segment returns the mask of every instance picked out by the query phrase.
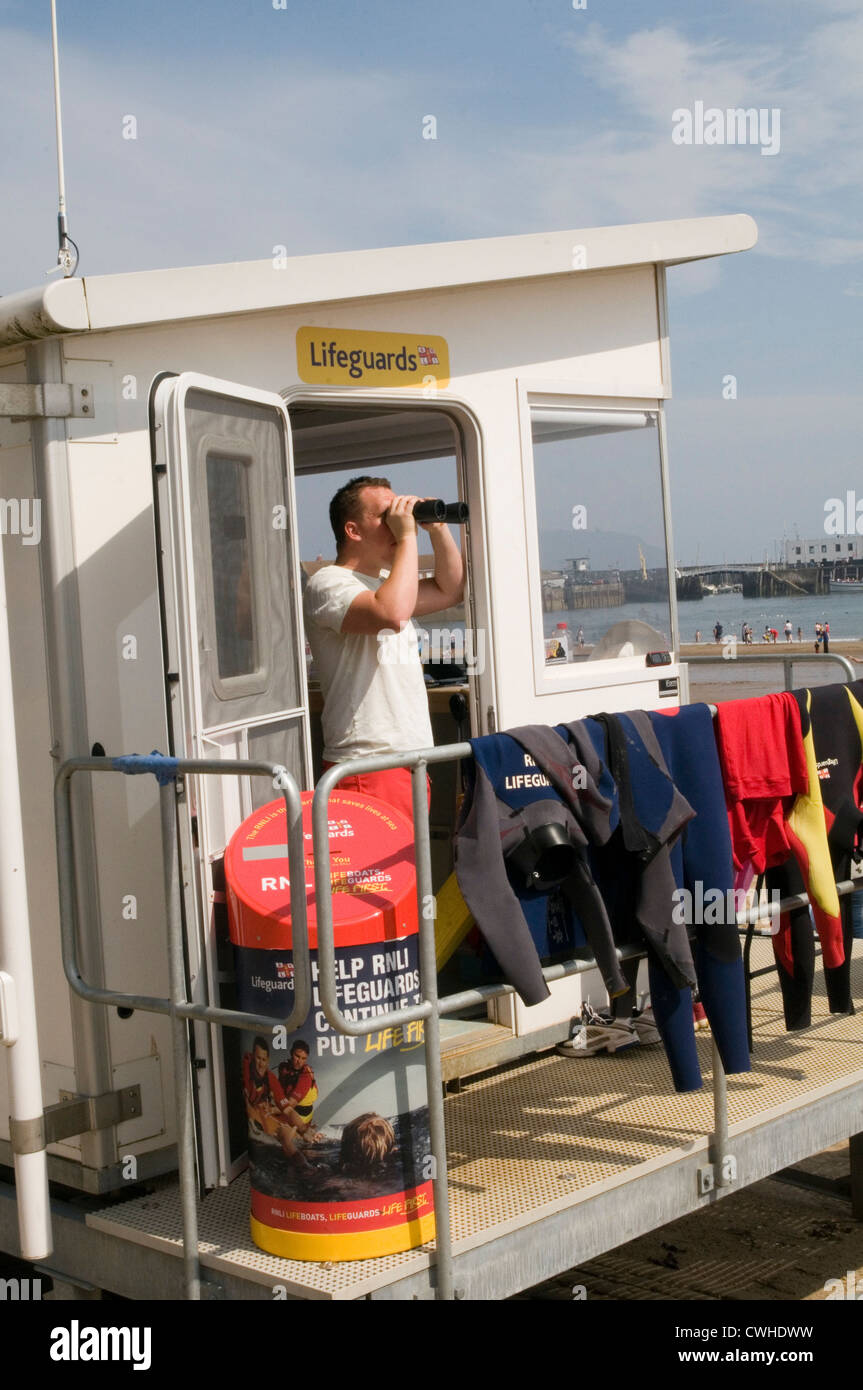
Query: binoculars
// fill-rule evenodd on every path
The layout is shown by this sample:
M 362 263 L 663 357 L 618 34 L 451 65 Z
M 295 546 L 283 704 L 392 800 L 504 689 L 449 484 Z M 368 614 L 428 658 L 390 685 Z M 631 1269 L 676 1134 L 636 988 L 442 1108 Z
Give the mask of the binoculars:
M 463 502 L 446 503 L 440 499 L 420 500 L 413 509 L 413 517 L 417 523 L 428 522 L 445 522 L 453 524 L 463 524 L 469 521 L 469 509 L 467 504 Z

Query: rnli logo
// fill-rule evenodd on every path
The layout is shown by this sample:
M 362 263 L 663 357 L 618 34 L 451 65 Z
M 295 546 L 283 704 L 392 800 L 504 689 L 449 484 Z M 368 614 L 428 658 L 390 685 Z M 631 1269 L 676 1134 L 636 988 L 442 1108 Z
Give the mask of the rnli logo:
M 449 384 L 448 346 L 444 338 L 422 335 L 311 327 L 305 326 L 298 329 L 296 339 L 298 375 L 305 382 L 331 385 L 368 386 L 394 385 L 420 387 L 432 384 L 437 388 Z

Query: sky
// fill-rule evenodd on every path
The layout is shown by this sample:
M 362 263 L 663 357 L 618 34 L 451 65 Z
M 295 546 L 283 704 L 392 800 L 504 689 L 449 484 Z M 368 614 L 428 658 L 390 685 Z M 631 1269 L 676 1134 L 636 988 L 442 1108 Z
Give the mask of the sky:
M 278 243 L 297 254 L 745 212 L 759 224 L 759 244 L 748 253 L 668 270 L 672 381 L 668 428 L 677 563 L 773 555 L 783 536 L 823 534 L 826 500 L 863 487 L 859 418 L 863 268 L 860 162 L 863 98 L 863 7 L 858 0 L 732 0 L 695 6 L 685 0 L 509 0 L 441 0 L 429 8 L 390 0 L 255 0 L 58 0 L 69 226 L 84 275 L 269 257 Z M 43 283 L 56 258 L 56 166 L 48 0 L 0 0 L 0 131 L 0 294 Z M 765 112 L 764 134 L 753 144 L 676 144 L 674 111 L 744 106 Z M 437 140 L 422 140 L 423 116 L 436 116 Z M 122 138 L 127 117 L 135 118 L 137 139 Z M 727 377 L 736 378 L 736 399 L 722 396 Z

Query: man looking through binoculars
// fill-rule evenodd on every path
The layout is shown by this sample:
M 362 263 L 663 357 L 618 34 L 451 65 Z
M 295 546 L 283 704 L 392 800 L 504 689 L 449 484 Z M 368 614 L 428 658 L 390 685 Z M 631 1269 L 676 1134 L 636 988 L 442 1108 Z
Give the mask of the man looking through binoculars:
M 330 504 L 330 518 L 337 544 L 336 562 L 321 569 L 309 580 L 303 600 L 306 630 L 324 696 L 323 725 L 325 766 L 357 757 L 413 750 L 433 745 L 427 694 L 412 620 L 460 603 L 464 586 L 463 558 L 444 521 L 420 522 L 430 537 L 435 561 L 434 578 L 419 580 L 415 506 L 424 499 L 394 494 L 387 479 L 364 476 L 352 479 L 336 493 Z M 347 778 L 339 786 L 374 794 L 412 816 L 411 779 L 407 768 Z

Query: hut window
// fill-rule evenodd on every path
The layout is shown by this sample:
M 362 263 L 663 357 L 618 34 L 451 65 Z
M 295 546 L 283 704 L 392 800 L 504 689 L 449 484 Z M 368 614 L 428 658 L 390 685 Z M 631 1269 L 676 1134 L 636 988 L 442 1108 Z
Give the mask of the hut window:
M 220 678 L 231 678 L 255 672 L 258 665 L 250 547 L 250 513 L 247 459 L 209 452 L 206 462 L 207 489 L 218 670 Z
M 658 435 L 655 412 L 645 410 L 579 407 L 563 401 L 531 405 L 531 427 L 545 667 L 593 658 L 633 654 L 624 637 L 652 630 L 652 646 L 670 647 L 670 613 Z

